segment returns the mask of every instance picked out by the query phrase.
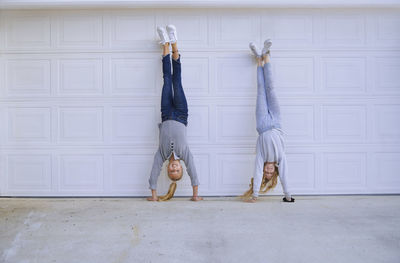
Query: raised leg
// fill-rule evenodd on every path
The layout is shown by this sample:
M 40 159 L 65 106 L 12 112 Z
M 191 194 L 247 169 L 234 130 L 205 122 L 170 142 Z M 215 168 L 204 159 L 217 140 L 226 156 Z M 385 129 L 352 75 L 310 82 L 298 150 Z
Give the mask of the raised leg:
M 257 127 L 256 128 L 259 134 L 265 132 L 268 128 L 267 122 L 268 118 L 268 106 L 266 96 L 265 84 L 263 66 L 261 59 L 258 59 L 257 76 L 257 90 L 256 111 L 256 123 Z
M 163 72 L 163 76 L 164 82 L 162 91 L 161 102 L 161 111 L 162 121 L 166 120 L 169 116 L 173 107 L 172 81 L 171 67 L 171 63 L 169 51 L 169 43 L 166 43 L 163 47 L 163 55 L 164 55 L 162 60 Z
M 177 43 L 173 43 L 175 44 L 172 44 L 173 56 L 172 62 L 173 70 L 172 80 L 174 93 L 174 99 L 173 97 L 174 106 L 176 110 L 178 113 L 179 120 L 183 122 L 186 126 L 187 122 L 188 112 L 188 107 L 187 102 L 184 91 L 182 86 L 181 75 L 181 68 L 180 55 L 177 48 Z
M 273 85 L 272 76 L 272 72 L 269 53 L 268 55 L 267 53 L 263 58 L 263 59 L 265 63 L 263 68 L 264 72 L 265 86 L 266 92 L 266 96 L 268 107 L 269 112 L 274 120 L 274 124 L 279 127 L 275 127 L 277 128 L 280 127 L 280 108 L 277 96 Z
M 171 44 L 172 48 L 172 58 L 175 60 L 177 60 L 179 57 L 180 56 L 177 45 L 177 42 L 175 42 Z

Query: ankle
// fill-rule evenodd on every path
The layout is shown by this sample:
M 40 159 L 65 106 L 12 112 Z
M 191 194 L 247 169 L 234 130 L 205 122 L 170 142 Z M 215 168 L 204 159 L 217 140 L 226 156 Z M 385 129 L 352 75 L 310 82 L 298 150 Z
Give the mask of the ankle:
M 174 60 L 177 60 L 180 56 L 179 52 L 177 51 L 179 50 L 173 50 L 172 52 L 172 56 Z

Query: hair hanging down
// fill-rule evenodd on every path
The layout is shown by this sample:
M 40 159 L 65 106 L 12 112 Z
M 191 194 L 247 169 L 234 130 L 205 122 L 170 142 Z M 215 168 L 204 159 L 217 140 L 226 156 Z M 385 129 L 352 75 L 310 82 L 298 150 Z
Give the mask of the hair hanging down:
M 162 196 L 159 197 L 160 202 L 161 201 L 165 201 L 169 200 L 173 197 L 177 187 L 177 185 L 175 181 L 173 181 L 170 185 L 169 189 L 166 195 Z
M 279 173 L 277 168 L 276 167 L 273 175 L 271 179 L 269 180 L 265 177 L 263 177 L 262 183 L 260 187 L 260 191 L 259 192 L 263 194 L 270 190 L 274 188 L 277 184 Z M 240 197 L 245 199 L 250 198 L 253 194 L 253 184 L 254 178 L 251 178 L 250 188 L 241 196 Z
M 183 174 L 183 169 L 181 169 L 179 176 L 179 178 L 175 179 L 170 178 L 168 173 L 167 171 L 167 176 L 173 181 L 170 185 L 170 186 L 166 195 L 162 196 L 159 197 L 159 201 L 167 201 L 171 199 L 173 197 L 176 190 L 177 186 L 176 182 L 180 180 L 182 178 Z

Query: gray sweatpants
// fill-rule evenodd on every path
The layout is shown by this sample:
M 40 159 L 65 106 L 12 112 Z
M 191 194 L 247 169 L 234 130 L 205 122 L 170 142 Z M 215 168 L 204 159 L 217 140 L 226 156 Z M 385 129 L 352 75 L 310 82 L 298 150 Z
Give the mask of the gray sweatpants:
M 257 91 L 256 114 L 256 122 L 257 126 L 256 128 L 259 135 L 270 129 L 275 128 L 281 128 L 280 119 L 280 109 L 276 94 L 273 85 L 272 81 L 271 64 L 267 62 L 264 67 L 260 66 L 257 67 Z

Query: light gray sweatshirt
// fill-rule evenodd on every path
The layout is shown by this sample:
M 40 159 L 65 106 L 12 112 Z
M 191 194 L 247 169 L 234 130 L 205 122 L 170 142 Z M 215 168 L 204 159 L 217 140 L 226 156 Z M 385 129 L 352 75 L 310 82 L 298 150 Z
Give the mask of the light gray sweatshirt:
M 160 174 L 161 169 L 163 164 L 173 153 L 175 157 L 184 160 L 187 170 L 188 174 L 190 177 L 192 186 L 196 186 L 199 185 L 199 182 L 193 158 L 187 142 L 186 126 L 178 121 L 172 120 L 168 120 L 159 124 L 159 147 L 154 157 L 154 161 L 149 180 L 150 189 L 155 190 L 157 186 L 157 180 Z
M 263 176 L 264 164 L 266 162 L 277 162 L 278 166 L 279 176 L 283 191 L 287 199 L 291 198 L 287 185 L 286 179 L 287 171 L 286 157 L 284 147 L 283 132 L 279 129 L 273 128 L 266 131 L 259 135 L 256 146 L 256 153 L 255 168 L 253 186 L 253 197 L 258 197 L 259 191 L 261 184 Z

